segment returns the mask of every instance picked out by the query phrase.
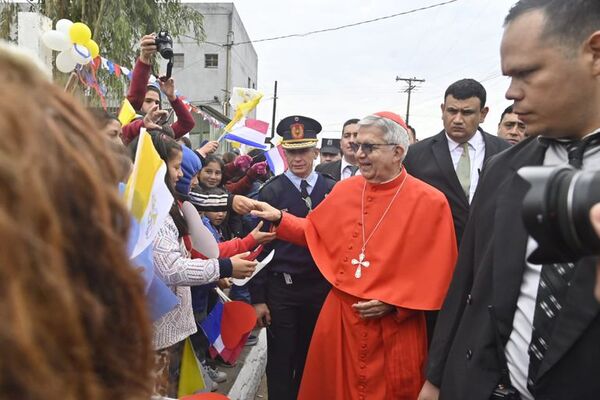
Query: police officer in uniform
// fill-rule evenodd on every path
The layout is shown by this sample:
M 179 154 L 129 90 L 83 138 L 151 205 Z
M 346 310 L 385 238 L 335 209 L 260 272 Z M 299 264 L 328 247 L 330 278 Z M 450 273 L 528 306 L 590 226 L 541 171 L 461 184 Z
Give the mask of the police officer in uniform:
M 306 247 L 301 247 L 276 239 L 266 247 L 263 256 L 275 249 L 274 259 L 250 283 L 251 298 L 257 314 L 257 325 L 267 327 L 268 355 L 266 372 L 269 398 L 273 400 L 296 400 L 308 349 L 317 318 L 330 286 L 319 271 Z M 313 171 L 313 165 L 318 155 L 317 144 L 317 135 L 321 130 L 321 126 L 316 120 L 301 116 L 288 116 L 277 125 L 277 132 L 283 139 L 282 144 L 288 164 L 288 170 L 266 182 L 259 192 L 258 199 L 300 217 L 304 217 L 323 200 L 336 183 L 332 178 Z

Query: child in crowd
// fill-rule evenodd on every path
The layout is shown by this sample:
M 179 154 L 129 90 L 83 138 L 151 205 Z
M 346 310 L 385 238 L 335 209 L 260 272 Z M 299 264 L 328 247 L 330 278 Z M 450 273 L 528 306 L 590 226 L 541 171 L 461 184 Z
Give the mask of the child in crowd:
M 186 222 L 175 200 L 171 210 L 153 243 L 153 258 L 156 274 L 174 291 L 181 303 L 154 323 L 154 333 L 153 344 L 156 351 L 156 375 L 155 394 L 176 397 L 181 357 L 185 339 L 197 331 L 191 303 L 190 286 L 199 285 L 215 282 L 221 278 L 233 276 L 241 278 L 251 275 L 256 263 L 236 257 L 204 260 L 190 258 L 182 238 L 188 234 Z M 165 181 L 175 198 L 174 187 L 183 174 L 181 170 L 182 156 L 181 145 L 168 135 L 161 132 L 151 132 L 153 143 L 158 153 L 168 166 Z

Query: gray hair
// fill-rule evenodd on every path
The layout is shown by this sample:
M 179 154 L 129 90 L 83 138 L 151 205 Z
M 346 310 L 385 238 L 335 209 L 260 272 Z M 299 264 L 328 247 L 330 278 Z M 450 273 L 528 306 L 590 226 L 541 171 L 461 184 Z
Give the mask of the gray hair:
M 410 144 L 408 132 L 405 128 L 390 119 L 376 115 L 370 115 L 361 119 L 358 123 L 359 128 L 364 127 L 370 127 L 372 126 L 381 129 L 383 132 L 383 138 L 386 143 L 391 144 L 396 144 L 403 148 L 404 152 L 403 158 L 406 157 Z

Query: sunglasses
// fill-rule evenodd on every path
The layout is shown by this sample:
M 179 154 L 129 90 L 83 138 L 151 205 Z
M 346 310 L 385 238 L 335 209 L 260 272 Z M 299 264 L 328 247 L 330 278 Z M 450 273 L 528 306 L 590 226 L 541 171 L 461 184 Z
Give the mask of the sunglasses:
M 350 142 L 349 145 L 353 152 L 357 153 L 359 149 L 363 149 L 362 150 L 365 155 L 368 155 L 372 153 L 374 149 L 377 149 L 378 147 L 385 146 L 397 146 L 397 144 L 380 144 L 364 143 Z

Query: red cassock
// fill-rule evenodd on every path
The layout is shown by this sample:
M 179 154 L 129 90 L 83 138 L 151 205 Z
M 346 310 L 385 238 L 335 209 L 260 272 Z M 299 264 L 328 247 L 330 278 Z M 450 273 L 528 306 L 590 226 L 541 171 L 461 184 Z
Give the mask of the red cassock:
M 424 367 L 427 343 L 424 310 L 438 310 L 441 306 L 451 279 L 457 255 L 457 248 L 450 209 L 445 196 L 436 189 L 404 172 L 390 183 L 370 184 L 360 175 L 338 183 L 324 201 L 304 219 L 285 213 L 277 230 L 278 238 L 298 244 L 307 245 L 322 274 L 333 286 L 322 308 L 311 342 L 299 394 L 301 400 L 329 399 L 351 400 L 416 399 L 424 380 Z M 355 303 L 375 299 L 398 307 L 396 311 L 378 319 L 362 320 L 351 306 Z M 404 185 L 387 214 L 367 244 L 365 254 L 370 267 L 362 269 L 360 278 L 354 277 L 357 267 L 351 260 L 358 260 L 363 243 L 361 218 L 364 212 L 365 236 L 370 236 L 406 175 Z M 360 205 L 364 188 L 364 208 Z

